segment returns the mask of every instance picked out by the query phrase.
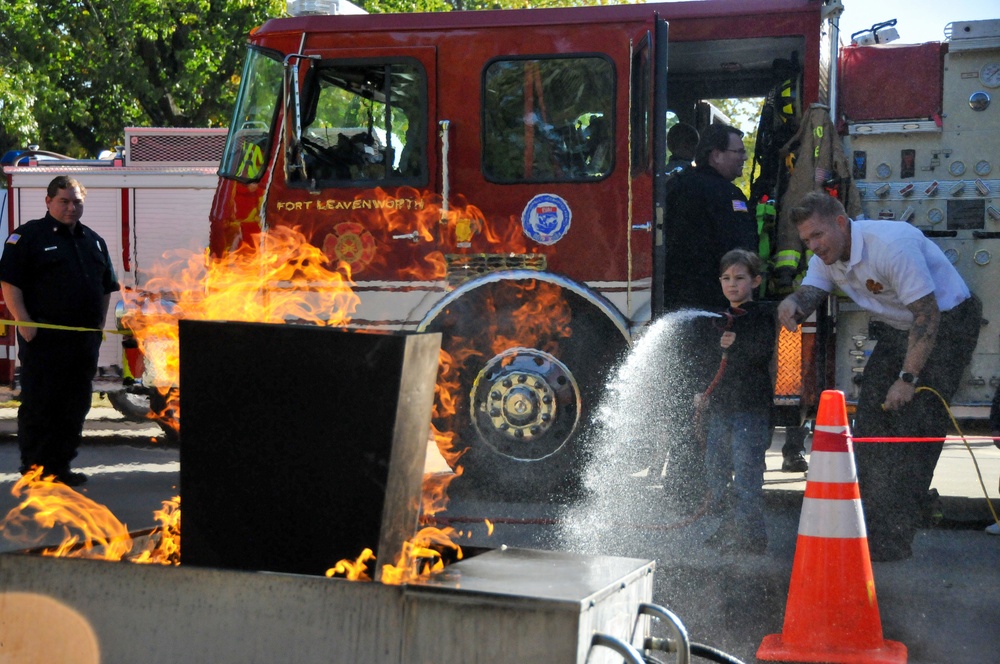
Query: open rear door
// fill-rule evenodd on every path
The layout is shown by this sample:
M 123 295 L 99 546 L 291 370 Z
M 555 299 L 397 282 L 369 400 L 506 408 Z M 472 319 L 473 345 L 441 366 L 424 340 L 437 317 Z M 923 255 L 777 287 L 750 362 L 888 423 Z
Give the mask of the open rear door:
M 655 30 L 651 53 L 652 59 L 651 85 L 653 110 L 651 129 L 652 133 L 653 177 L 653 208 L 654 212 L 653 229 L 652 311 L 655 318 L 663 312 L 663 297 L 665 262 L 664 225 L 667 171 L 666 124 L 668 107 L 667 100 L 667 84 L 668 41 L 669 26 L 666 21 L 658 19 L 655 24 Z

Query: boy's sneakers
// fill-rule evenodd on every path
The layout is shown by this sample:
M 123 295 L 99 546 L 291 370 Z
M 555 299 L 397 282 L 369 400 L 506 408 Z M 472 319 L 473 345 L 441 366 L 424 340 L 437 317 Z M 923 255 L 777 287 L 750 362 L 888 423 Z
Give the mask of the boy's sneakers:
M 985 532 L 992 535 L 1000 535 L 1000 527 L 997 523 L 993 523 L 985 528 Z

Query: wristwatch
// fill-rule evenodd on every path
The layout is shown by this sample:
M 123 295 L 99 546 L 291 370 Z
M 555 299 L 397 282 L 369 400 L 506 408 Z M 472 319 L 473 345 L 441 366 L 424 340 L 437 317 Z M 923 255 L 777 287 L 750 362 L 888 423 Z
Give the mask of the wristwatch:
M 915 386 L 918 380 L 918 376 L 914 374 L 905 371 L 901 371 L 897 377 L 904 382 Z

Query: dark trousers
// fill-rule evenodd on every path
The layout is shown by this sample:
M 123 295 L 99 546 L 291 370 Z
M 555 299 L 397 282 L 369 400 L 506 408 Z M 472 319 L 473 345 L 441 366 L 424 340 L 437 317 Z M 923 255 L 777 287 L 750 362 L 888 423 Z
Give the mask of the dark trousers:
M 859 443 L 854 446 L 859 484 L 872 557 L 907 557 L 918 525 L 919 508 L 930 486 L 943 443 Z M 898 411 L 884 411 L 882 406 L 889 388 L 898 378 L 906 353 L 909 333 L 875 322 L 870 332 L 877 342 L 864 371 L 853 433 L 858 437 L 943 437 L 951 428 L 948 412 L 938 396 L 928 391 L 918 391 L 911 402 Z M 981 323 L 982 304 L 974 295 L 950 311 L 942 313 L 936 344 L 927 363 L 920 373 L 918 385 L 934 389 L 948 402 L 955 393 L 976 346 Z
M 781 450 L 784 458 L 791 457 L 805 452 L 805 439 L 807 432 L 806 426 L 790 426 L 786 428 L 786 438 Z
M 22 471 L 34 465 L 44 466 L 47 474 L 67 472 L 81 442 L 84 420 L 90 409 L 92 397 L 92 380 L 96 373 L 101 333 L 77 332 L 39 329 L 36 337 L 29 344 L 19 337 L 18 356 L 20 363 L 20 407 L 18 411 L 18 439 L 21 456 Z

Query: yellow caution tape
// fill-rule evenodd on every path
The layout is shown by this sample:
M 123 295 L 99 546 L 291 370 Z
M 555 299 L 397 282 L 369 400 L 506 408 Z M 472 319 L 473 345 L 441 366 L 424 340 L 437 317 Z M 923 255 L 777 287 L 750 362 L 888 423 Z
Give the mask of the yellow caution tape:
M 5 326 L 9 325 L 17 327 L 29 327 L 49 329 L 69 331 L 92 332 L 100 332 L 103 334 L 114 334 L 126 336 L 132 336 L 131 330 L 106 330 L 98 328 L 78 327 L 36 322 L 5 320 L 0 320 L 0 326 L 1 334 L 6 332 Z

